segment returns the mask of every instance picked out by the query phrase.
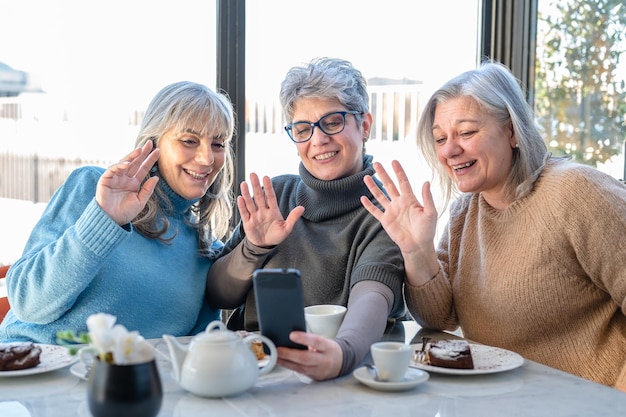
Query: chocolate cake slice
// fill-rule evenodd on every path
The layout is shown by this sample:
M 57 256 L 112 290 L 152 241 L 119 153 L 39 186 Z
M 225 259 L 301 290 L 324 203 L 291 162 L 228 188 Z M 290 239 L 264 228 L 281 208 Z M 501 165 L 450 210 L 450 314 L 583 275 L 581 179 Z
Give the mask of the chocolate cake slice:
M 461 369 L 473 369 L 474 365 L 469 343 L 465 340 L 447 339 L 441 340 L 431 341 L 427 351 L 428 361 L 430 365 L 448 368 Z
M 40 362 L 40 355 L 42 351 L 40 347 L 30 342 L 24 343 L 14 343 L 0 344 L 0 371 L 9 371 L 27 369 L 37 366 Z

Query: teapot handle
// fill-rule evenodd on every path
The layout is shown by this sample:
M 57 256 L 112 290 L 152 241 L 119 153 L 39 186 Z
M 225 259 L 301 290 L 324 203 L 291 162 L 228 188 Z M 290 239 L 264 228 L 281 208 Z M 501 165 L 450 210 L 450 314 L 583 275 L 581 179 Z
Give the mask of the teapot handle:
M 249 348 L 251 343 L 257 340 L 261 341 L 268 347 L 270 351 L 269 358 L 269 363 L 259 369 L 259 376 L 265 375 L 271 371 L 275 367 L 277 359 L 277 351 L 274 343 L 268 338 L 260 334 L 253 334 L 246 337 L 243 341 Z
M 207 333 L 216 329 L 219 328 L 219 330 L 226 330 L 226 325 L 222 322 L 218 320 L 214 320 L 207 325 L 206 330 Z

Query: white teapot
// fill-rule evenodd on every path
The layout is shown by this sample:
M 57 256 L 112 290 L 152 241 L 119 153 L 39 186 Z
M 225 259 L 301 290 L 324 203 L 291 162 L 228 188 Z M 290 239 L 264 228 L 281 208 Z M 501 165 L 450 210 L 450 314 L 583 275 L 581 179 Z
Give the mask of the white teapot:
M 259 334 L 253 334 L 243 338 L 231 331 L 220 321 L 213 321 L 207 326 L 206 331 L 195 336 L 188 347 L 181 344 L 172 335 L 162 335 L 168 346 L 173 367 L 174 377 L 185 390 L 202 397 L 219 397 L 237 395 L 246 391 L 256 383 L 258 376 L 266 374 L 275 367 L 277 355 L 276 348 L 270 339 Z M 266 344 L 270 350 L 269 363 L 260 368 L 256 357 L 250 348 L 250 344 L 256 340 L 260 340 Z

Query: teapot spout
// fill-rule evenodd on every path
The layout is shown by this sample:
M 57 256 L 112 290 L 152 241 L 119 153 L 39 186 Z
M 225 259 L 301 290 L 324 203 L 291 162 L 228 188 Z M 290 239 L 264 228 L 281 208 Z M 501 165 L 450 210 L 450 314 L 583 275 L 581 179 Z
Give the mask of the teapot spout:
M 172 364 L 173 371 L 175 379 L 180 383 L 181 379 L 181 372 L 183 365 L 184 360 L 188 352 L 188 348 L 178 342 L 174 336 L 170 335 L 163 335 L 163 339 L 164 339 L 168 347 Z

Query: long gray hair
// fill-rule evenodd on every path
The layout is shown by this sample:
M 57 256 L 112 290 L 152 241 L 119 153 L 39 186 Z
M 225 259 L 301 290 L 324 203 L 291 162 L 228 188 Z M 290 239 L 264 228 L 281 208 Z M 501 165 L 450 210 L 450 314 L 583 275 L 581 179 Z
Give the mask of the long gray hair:
M 441 185 L 446 207 L 453 195 L 458 193 L 457 186 L 437 158 L 433 128 L 435 112 L 438 105 L 451 99 L 462 97 L 469 97 L 475 101 L 481 109 L 495 117 L 500 126 L 505 126 L 510 121 L 519 146 L 513 149 L 512 166 L 505 187 L 505 194 L 512 199 L 519 199 L 529 193 L 550 156 L 545 143 L 536 125 L 532 109 L 525 99 L 521 85 L 506 66 L 496 62 L 483 62 L 479 68 L 465 72 L 447 82 L 433 94 L 427 103 L 418 124 L 417 143 Z
M 200 253 L 204 256 L 211 256 L 210 246 L 214 237 L 221 238 L 227 233 L 232 212 L 233 199 L 231 186 L 234 174 L 234 159 L 231 140 L 234 134 L 235 120 L 232 103 L 225 94 L 217 93 L 203 85 L 186 81 L 170 84 L 159 91 L 149 104 L 136 141 L 136 147 L 142 146 L 150 139 L 158 146 L 161 136 L 167 131 L 173 128 L 178 131 L 190 128 L 202 135 L 222 138 L 226 149 L 224 166 L 206 192 L 193 207 L 188 221 L 198 232 Z M 169 202 L 168 198 L 160 187 L 156 187 L 155 191 L 142 211 L 132 222 L 134 227 L 145 237 L 167 241 L 164 235 L 169 228 L 165 212 L 169 207 L 162 207 L 158 202 Z M 151 172 L 146 179 L 155 174 Z

